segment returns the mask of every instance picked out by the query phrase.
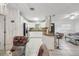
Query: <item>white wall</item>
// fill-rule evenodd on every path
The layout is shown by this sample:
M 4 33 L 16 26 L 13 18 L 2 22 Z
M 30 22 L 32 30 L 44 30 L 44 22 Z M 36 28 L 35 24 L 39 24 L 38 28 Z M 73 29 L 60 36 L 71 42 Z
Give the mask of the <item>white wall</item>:
M 60 24 L 55 26 L 55 31 L 57 32 L 66 33 L 70 33 L 71 31 L 71 33 L 75 31 L 74 24 L 75 23 L 62 23 Z
M 76 23 L 75 26 L 75 32 L 79 32 L 79 23 Z
M 25 22 L 26 23 L 25 19 L 20 15 L 20 11 L 19 10 L 11 9 L 8 8 L 8 12 L 6 20 L 6 29 L 7 27 L 6 32 L 7 30 L 6 37 L 7 35 L 6 40 L 6 46 L 7 50 L 11 49 L 11 48 L 13 44 L 13 40 L 14 36 L 23 36 L 23 23 Z M 13 20 L 14 20 L 14 23 L 10 22 Z
M 56 17 L 52 17 L 52 23 L 55 23 L 55 32 L 59 32 L 66 33 L 75 32 L 75 24 L 74 20 L 68 19 L 64 19 L 63 17 L 59 16 L 54 16 Z M 62 16 L 63 16 L 63 15 L 62 14 Z
M 24 17 L 20 15 L 20 22 L 19 26 L 20 30 L 20 35 L 24 36 L 23 35 L 23 23 L 26 23 L 26 27 L 28 27 L 28 25 L 26 19 L 24 19 Z
M 7 51 L 9 49 L 11 49 L 13 42 L 13 37 L 17 35 L 19 35 L 19 29 L 18 31 L 19 25 L 18 27 L 19 23 L 18 20 L 19 22 L 19 11 L 18 11 L 11 9 L 8 8 L 8 12 L 6 18 L 6 33 L 7 31 L 6 36 L 6 47 Z M 14 23 L 11 22 L 13 19 Z
M 0 50 L 4 50 L 4 16 L 2 15 L 0 15 Z
M 18 10 L 8 8 L 7 12 L 8 11 L 6 18 L 6 33 L 7 31 L 6 36 L 6 49 L 9 50 L 11 49 L 13 44 L 13 40 L 14 36 L 23 36 L 23 24 L 24 20 L 20 15 L 20 11 Z M 14 20 L 14 23 L 10 22 L 13 20 Z
M 0 46 L 1 50 L 4 46 L 4 26 L 3 27 L 4 23 L 3 24 L 4 20 L 5 19 L 1 19 L 2 17 L 0 19 L 1 24 L 0 22 L 0 24 L 3 26 L 0 26 L 0 30 L 3 34 L 0 34 L 0 39 L 1 37 L 0 44 L 3 46 Z M 0 3 L 0 14 L 4 16 L 8 15 L 7 14 L 7 8 L 6 4 L 2 3 Z M 1 42 L 1 40 L 2 40 L 2 41 Z
M 5 16 L 6 10 L 6 4 L 2 3 L 0 3 L 0 14 L 4 14 Z
M 29 28 L 33 28 L 31 27 L 35 28 L 35 24 L 38 24 L 33 22 L 28 22 L 26 19 L 26 23 L 28 24 Z M 40 28 L 42 28 L 46 26 L 45 22 L 41 22 L 40 24 Z
M 75 32 L 79 32 L 79 16 L 77 20 L 76 18 L 75 24 L 74 22 Z

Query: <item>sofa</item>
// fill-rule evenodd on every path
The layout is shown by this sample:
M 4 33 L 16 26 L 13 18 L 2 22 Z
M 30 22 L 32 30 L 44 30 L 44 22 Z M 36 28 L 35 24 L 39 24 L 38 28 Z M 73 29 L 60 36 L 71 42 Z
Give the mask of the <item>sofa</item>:
M 78 45 L 79 39 L 79 32 L 75 33 L 69 33 L 65 35 L 65 40 L 77 45 Z

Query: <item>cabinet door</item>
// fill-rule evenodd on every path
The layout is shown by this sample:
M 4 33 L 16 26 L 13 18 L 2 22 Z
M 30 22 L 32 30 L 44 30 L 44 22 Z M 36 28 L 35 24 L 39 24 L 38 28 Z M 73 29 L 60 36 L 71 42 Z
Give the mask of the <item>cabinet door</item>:
M 4 16 L 2 15 L 0 15 L 0 50 L 4 50 Z

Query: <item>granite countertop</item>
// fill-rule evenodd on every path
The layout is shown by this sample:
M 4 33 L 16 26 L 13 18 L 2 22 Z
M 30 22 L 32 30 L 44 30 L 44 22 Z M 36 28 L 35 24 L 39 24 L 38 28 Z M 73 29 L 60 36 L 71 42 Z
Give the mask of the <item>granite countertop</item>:
M 42 29 L 32 28 L 28 31 L 39 32 L 43 32 L 43 35 L 49 36 L 53 36 L 53 33 L 49 33 L 47 34 L 45 30 L 45 29 L 40 28 Z
M 32 28 L 28 31 L 44 31 L 42 29 Z

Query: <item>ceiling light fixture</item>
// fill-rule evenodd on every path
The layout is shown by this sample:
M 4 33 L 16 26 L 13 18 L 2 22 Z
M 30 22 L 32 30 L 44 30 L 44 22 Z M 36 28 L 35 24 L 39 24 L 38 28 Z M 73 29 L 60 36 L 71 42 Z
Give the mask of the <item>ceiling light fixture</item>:
M 72 19 L 72 20 L 76 18 L 76 16 L 71 16 L 70 19 Z
M 73 20 L 74 19 L 78 16 L 79 16 L 79 13 L 75 12 L 70 14 L 69 14 L 64 17 L 64 18 L 68 18 Z
M 38 21 L 40 19 L 36 17 L 32 19 L 36 20 L 34 21 Z

